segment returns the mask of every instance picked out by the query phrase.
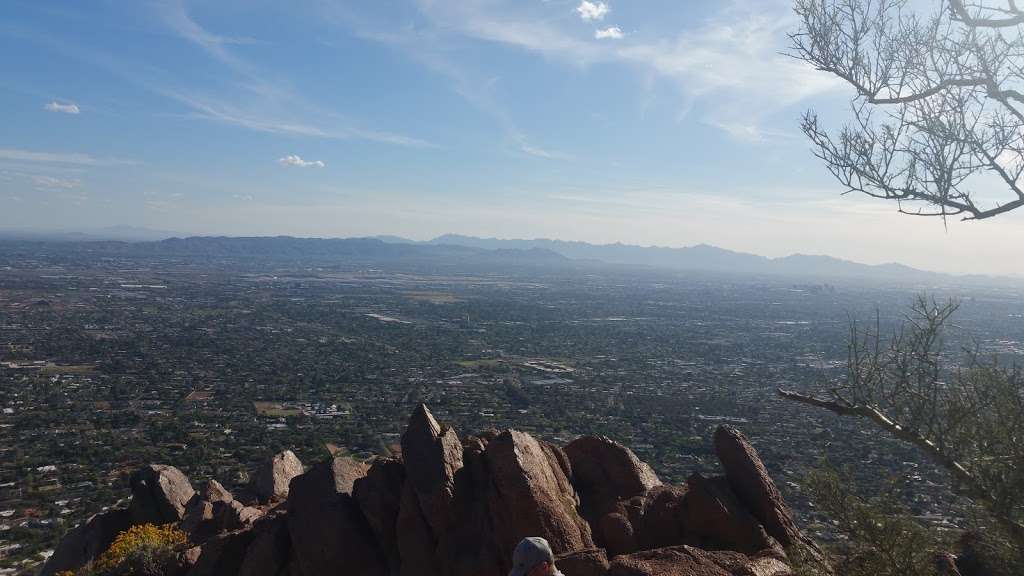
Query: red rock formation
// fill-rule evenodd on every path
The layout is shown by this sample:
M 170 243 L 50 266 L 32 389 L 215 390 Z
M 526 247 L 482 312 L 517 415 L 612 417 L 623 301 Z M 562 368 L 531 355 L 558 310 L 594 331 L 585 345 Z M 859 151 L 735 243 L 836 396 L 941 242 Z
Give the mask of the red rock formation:
M 451 522 L 450 507 L 455 491 L 455 474 L 463 465 L 463 448 L 454 430 L 442 428 L 424 404 L 420 404 L 411 416 L 406 432 L 402 436 L 402 454 L 406 469 L 407 478 L 415 490 L 424 516 L 436 536 L 445 532 Z
M 231 493 L 215 480 L 209 480 L 200 492 L 195 493 L 186 506 L 179 528 L 189 535 L 190 542 L 200 544 L 221 532 L 240 530 L 248 527 L 263 514 L 259 509 L 246 506 L 234 499 Z
M 96 515 L 66 533 L 55 550 L 54 554 L 47 560 L 40 572 L 40 576 L 52 576 L 58 572 L 76 569 L 94 560 L 111 545 L 119 533 L 132 526 L 130 513 L 126 510 L 114 510 Z
M 133 474 L 131 507 L 98 516 L 69 532 L 43 570 L 44 575 L 80 567 L 100 554 L 120 531 L 140 522 L 179 522 L 195 546 L 180 555 L 188 576 L 318 576 L 325 573 L 358 576 L 504 576 L 509 570 L 512 550 L 523 536 L 544 536 L 558 555 L 555 563 L 568 576 L 791 576 L 780 541 L 815 547 L 798 531 L 790 513 L 753 448 L 736 430 L 721 428 L 714 439 L 727 476 L 707 478 L 695 473 L 684 486 L 663 485 L 654 473 L 628 449 L 603 437 L 583 437 L 563 449 L 518 431 L 486 432 L 460 441 L 453 429 L 443 428 L 423 405 L 417 408 L 402 439 L 403 460 L 379 458 L 365 464 L 349 458 L 332 458 L 293 478 L 285 492 L 277 481 L 297 469 L 281 454 L 265 467 L 260 497 L 275 499 L 286 493 L 287 500 L 274 507 L 248 508 L 215 481 L 208 481 L 198 494 L 180 471 L 168 466 L 148 466 Z
M 353 495 L 388 561 L 389 573 L 399 575 L 400 558 L 396 530 L 400 509 L 402 490 L 405 479 L 405 468 L 401 461 L 385 458 L 374 460 L 366 475 L 354 481 Z
M 234 532 L 224 533 L 212 538 L 201 546 L 199 557 L 188 571 L 186 576 L 217 576 L 237 574 L 244 560 L 246 551 L 254 537 L 254 533 L 248 529 Z
M 801 532 L 797 527 L 788 508 L 756 451 L 743 434 L 731 426 L 720 426 L 716 431 L 714 437 L 714 446 L 733 491 L 739 499 L 764 526 L 767 532 L 784 546 L 788 547 L 802 540 Z
M 350 574 L 354 576 L 382 576 L 387 571 L 383 555 L 369 525 L 350 494 L 355 480 L 365 475 L 367 466 L 348 458 L 339 457 L 315 466 L 308 472 L 293 479 L 289 487 L 288 510 L 288 523 L 293 555 L 302 574 L 309 576 L 324 574 Z
M 793 576 L 792 571 L 782 562 L 773 556 L 761 556 L 751 557 L 737 552 L 727 551 L 708 551 L 684 545 L 656 549 L 617 557 L 612 562 L 607 576 Z
M 288 528 L 287 518 L 282 508 L 267 515 L 256 522 L 252 530 L 254 537 L 252 542 L 248 547 L 238 571 L 238 576 L 287 576 L 289 568 L 288 564 L 291 556 L 291 540 Z
M 688 490 L 684 499 L 681 519 L 686 531 L 686 543 L 709 550 L 732 550 L 752 554 L 761 550 L 770 549 L 778 545 L 768 535 L 763 527 L 739 502 L 734 494 L 730 491 L 728 482 L 723 478 L 706 479 L 699 474 L 692 474 L 687 481 Z
M 631 450 L 603 436 L 583 436 L 569 443 L 564 450 L 570 461 L 572 469 L 572 481 L 579 493 L 585 510 L 600 515 L 608 513 L 617 501 L 644 494 L 654 487 L 662 484 L 650 466 L 639 460 Z
M 399 552 L 401 576 L 437 576 L 441 574 L 436 556 L 437 542 L 422 512 L 414 489 L 411 482 L 406 482 L 403 488 L 399 514 L 396 523 L 396 540 Z
M 181 520 L 184 514 L 186 506 L 193 496 L 195 492 L 187 477 L 179 470 L 173 466 L 150 464 L 133 473 L 130 479 L 132 499 L 129 509 L 133 524 L 153 523 L 158 525 Z
M 497 547 L 504 558 L 510 558 L 515 545 L 523 538 L 529 536 L 541 536 L 547 539 L 556 554 L 593 547 L 590 528 L 578 512 L 578 498 L 561 465 L 561 460 L 553 447 L 541 443 L 525 433 L 510 430 L 501 434 L 488 443 L 485 455 L 492 481 L 492 488 L 488 500 L 494 524 Z
M 274 500 L 282 500 L 287 498 L 291 479 L 304 473 L 304 468 L 302 463 L 291 450 L 286 450 L 275 455 L 262 464 L 258 469 L 255 476 L 255 486 L 257 495 L 261 502 L 268 502 Z
M 556 567 L 566 576 L 605 576 L 609 569 L 609 563 L 605 550 L 601 548 L 592 548 L 572 552 L 557 556 L 555 563 Z
M 645 550 L 684 543 L 684 520 L 683 503 L 687 493 L 686 487 L 662 485 L 651 489 L 641 497 L 635 497 L 629 502 L 637 538 L 637 550 Z

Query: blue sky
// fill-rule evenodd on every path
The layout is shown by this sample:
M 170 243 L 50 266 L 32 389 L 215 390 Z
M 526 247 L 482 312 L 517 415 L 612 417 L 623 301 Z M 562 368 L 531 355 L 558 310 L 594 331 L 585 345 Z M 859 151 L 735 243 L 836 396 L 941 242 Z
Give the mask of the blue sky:
M 985 223 L 959 223 L 899 216 L 892 205 L 844 195 L 812 156 L 796 122 L 807 107 L 842 121 L 849 92 L 843 86 L 781 54 L 794 24 L 788 1 L 682 2 L 678 0 L 452 0 L 140 2 L 50 2 L 7 0 L 0 8 L 0 105 L 4 111 L 0 146 L 0 227 L 91 228 L 126 224 L 191 233 L 339 236 L 393 234 L 423 239 L 446 232 L 503 237 L 540 237 L 680 246 L 704 242 L 759 254 L 825 253 L 867 262 L 899 261 L 927 268 L 959 272 L 1024 273 L 1017 253 L 1024 215 L 1013 214 Z

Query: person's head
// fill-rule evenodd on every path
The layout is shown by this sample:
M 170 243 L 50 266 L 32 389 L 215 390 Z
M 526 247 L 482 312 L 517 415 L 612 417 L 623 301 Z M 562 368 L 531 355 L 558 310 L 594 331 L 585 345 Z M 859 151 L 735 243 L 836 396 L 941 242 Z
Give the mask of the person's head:
M 555 567 L 553 553 L 547 541 L 540 537 L 529 537 L 523 539 L 517 546 L 513 554 L 513 567 L 508 576 L 555 576 L 560 574 Z

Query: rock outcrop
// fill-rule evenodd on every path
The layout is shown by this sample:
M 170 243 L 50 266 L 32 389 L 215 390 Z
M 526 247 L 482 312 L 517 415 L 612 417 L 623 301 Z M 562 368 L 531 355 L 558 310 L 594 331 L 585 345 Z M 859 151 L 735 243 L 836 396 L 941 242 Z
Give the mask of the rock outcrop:
M 263 502 L 287 499 L 289 492 L 289 486 L 292 479 L 304 473 L 303 464 L 291 450 L 286 450 L 275 455 L 262 464 L 256 472 L 254 481 L 257 497 Z
M 643 494 L 661 483 L 654 471 L 645 463 L 639 460 L 631 450 L 603 436 L 584 436 L 569 443 L 563 450 L 570 460 L 573 476 L 573 481 L 583 500 L 584 507 L 602 513 L 619 500 L 626 499 Z
M 180 521 L 184 514 L 187 505 L 195 493 L 189 479 L 179 470 L 173 466 L 152 464 L 144 467 L 132 474 L 130 481 L 132 499 L 129 508 L 133 524 L 163 524 Z
M 384 574 L 386 564 L 383 554 L 368 522 L 352 496 L 353 484 L 366 475 L 367 466 L 350 458 L 337 457 L 327 462 L 320 463 L 304 474 L 293 479 L 289 488 L 288 509 L 288 524 L 294 565 L 305 575 L 334 574 L 349 574 L 353 576 L 367 576 Z
M 68 532 L 40 571 L 42 576 L 50 576 L 61 571 L 76 569 L 94 560 L 111 545 L 118 534 L 134 525 L 146 523 L 163 524 L 180 521 L 183 517 L 188 503 L 196 493 L 187 477 L 179 470 L 172 466 L 152 464 L 144 467 L 132 474 L 129 481 L 132 497 L 128 508 L 108 511 L 96 515 Z
M 461 439 L 453 428 L 442 426 L 423 404 L 415 409 L 403 438 L 401 458 L 375 458 L 366 462 L 338 456 L 305 470 L 291 452 L 282 452 L 260 467 L 256 474 L 256 497 L 242 503 L 216 481 L 207 481 L 197 493 L 183 473 L 170 466 L 146 466 L 131 476 L 132 500 L 128 508 L 104 513 L 69 531 L 41 574 L 80 567 L 98 556 L 122 530 L 139 523 L 175 523 L 188 534 L 191 547 L 180 555 L 187 576 L 314 576 L 331 573 L 358 576 L 505 576 L 510 568 L 512 550 L 523 536 L 544 536 L 557 554 L 556 565 L 568 576 L 791 576 L 786 550 L 795 545 L 817 550 L 801 532 L 752 445 L 737 430 L 723 426 L 713 440 L 726 475 L 711 477 L 693 474 L 683 486 L 667 485 L 629 449 L 603 436 L 581 437 L 562 448 L 516 430 L 488 431 Z
M 455 491 L 455 475 L 463 465 L 463 451 L 461 443 L 453 429 L 442 429 L 425 405 L 420 404 L 414 411 L 401 441 L 407 476 L 417 496 L 423 515 L 436 536 L 445 531 L 451 522 L 451 505 Z
M 186 505 L 179 527 L 190 535 L 191 542 L 200 544 L 223 532 L 239 530 L 250 527 L 263 513 L 260 509 L 236 501 L 231 493 L 215 480 L 208 480 L 200 491 L 195 493 Z
M 729 484 L 736 495 L 762 524 L 767 532 L 784 546 L 790 546 L 801 540 L 802 536 L 793 519 L 792 515 L 754 448 L 743 434 L 731 426 L 722 426 L 717 429 L 714 436 L 715 451 L 724 468 Z
M 556 554 L 594 547 L 589 526 L 579 513 L 579 500 L 566 472 L 568 460 L 560 449 L 537 440 L 525 433 L 509 430 L 489 442 L 484 454 L 491 474 L 492 488 L 488 496 L 488 501 L 495 528 L 496 543 L 503 558 L 510 558 L 514 548 L 521 539 L 528 536 L 540 536 L 546 538 Z
M 45 564 L 40 574 L 44 576 L 49 576 L 65 570 L 72 570 L 91 562 L 110 546 L 119 533 L 132 526 L 130 513 L 126 509 L 106 512 L 94 516 L 66 533 L 52 555 Z

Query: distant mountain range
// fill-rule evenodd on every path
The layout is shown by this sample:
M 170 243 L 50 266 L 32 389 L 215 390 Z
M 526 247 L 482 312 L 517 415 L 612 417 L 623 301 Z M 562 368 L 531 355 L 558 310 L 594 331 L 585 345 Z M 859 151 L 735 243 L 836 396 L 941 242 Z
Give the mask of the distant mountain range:
M 650 247 L 617 243 L 613 244 L 592 244 L 584 242 L 543 239 L 497 239 L 448 234 L 423 242 L 410 240 L 395 236 L 378 236 L 379 241 L 396 244 L 463 246 L 489 250 L 505 249 L 526 250 L 539 249 L 549 251 L 573 260 L 596 261 L 614 264 L 638 265 L 665 268 L 753 274 L 771 274 L 826 277 L 850 277 L 905 280 L 937 280 L 952 277 L 945 274 L 920 270 L 898 263 L 869 265 L 822 255 L 796 254 L 780 258 L 770 258 L 753 254 L 733 251 L 705 244 L 682 248 Z
M 116 227 L 79 232 L 0 231 L 0 240 L 35 240 L 91 243 L 95 248 L 123 254 L 169 256 L 197 256 L 227 258 L 313 259 L 364 263 L 413 262 L 451 266 L 462 264 L 484 265 L 589 266 L 604 264 L 754 275 L 783 275 L 821 278 L 856 278 L 913 282 L 975 279 L 984 281 L 987 277 L 960 277 L 920 270 L 897 263 L 869 265 L 823 255 L 794 254 L 779 259 L 729 250 L 705 244 L 676 248 L 622 244 L 591 244 L 586 242 L 545 239 L 499 239 L 447 234 L 425 241 L 417 241 L 397 236 L 382 236 L 358 238 L 234 237 L 195 236 L 182 238 L 172 233 L 131 227 Z
M 183 235 L 179 232 L 164 231 L 132 226 L 115 226 L 102 228 L 75 230 L 69 230 L 53 229 L 49 230 L 12 228 L 6 229 L 0 229 L 0 239 L 15 240 L 33 240 L 75 242 L 108 241 L 138 242 L 149 241 L 157 241 Z

